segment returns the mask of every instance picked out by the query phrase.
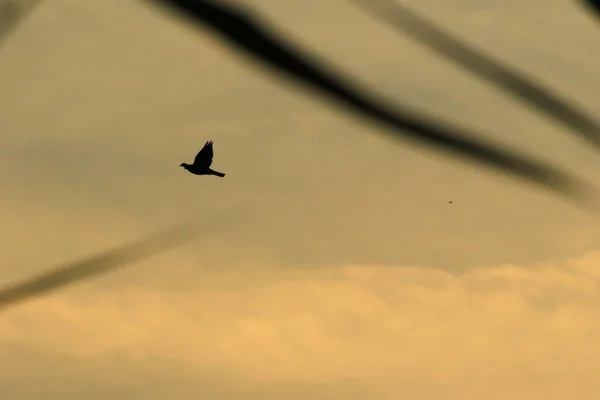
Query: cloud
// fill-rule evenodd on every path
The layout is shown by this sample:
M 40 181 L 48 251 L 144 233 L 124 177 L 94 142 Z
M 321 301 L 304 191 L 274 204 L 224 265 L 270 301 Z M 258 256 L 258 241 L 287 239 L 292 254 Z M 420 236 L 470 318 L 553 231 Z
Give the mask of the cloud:
M 140 370 L 178 371 L 178 375 L 214 381 L 253 382 L 269 386 L 354 380 L 367 387 L 384 388 L 387 394 L 442 386 L 457 394 L 463 387 L 474 391 L 480 384 L 488 388 L 512 387 L 513 394 L 525 399 L 552 386 L 584 382 L 600 372 L 597 362 L 600 350 L 597 338 L 600 331 L 600 251 L 564 263 L 550 262 L 524 266 L 508 265 L 475 269 L 458 276 L 424 267 L 351 266 L 304 270 L 290 270 L 264 267 L 254 271 L 228 270 L 207 272 L 194 289 L 169 291 L 132 286 L 112 292 L 88 287 L 30 303 L 4 314 L 0 324 L 0 353 L 5 361 L 9 355 L 16 362 L 4 363 L 0 375 L 27 374 L 27 363 L 18 368 L 20 351 L 39 357 L 65 357 L 85 366 L 113 365 L 115 369 L 105 379 L 128 380 L 118 369 L 124 367 Z M 592 399 L 583 386 L 579 392 Z

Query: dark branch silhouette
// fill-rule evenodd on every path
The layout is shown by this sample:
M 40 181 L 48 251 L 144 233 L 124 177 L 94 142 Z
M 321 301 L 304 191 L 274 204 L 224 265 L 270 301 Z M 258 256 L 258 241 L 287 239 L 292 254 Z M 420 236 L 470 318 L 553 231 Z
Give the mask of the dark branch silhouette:
M 580 2 L 584 4 L 591 13 L 593 13 L 597 20 L 600 22 L 600 0 L 579 0 Z
M 31 10 L 41 2 L 41 0 L 0 0 L 0 44 L 10 35 L 24 18 L 28 15 Z
M 0 39 L 2 39 L 8 35 L 12 30 L 19 20 L 19 10 L 15 4 L 11 1 L 0 1 Z
M 212 163 L 213 157 L 213 141 L 207 141 L 202 149 L 198 152 L 196 156 L 193 164 L 182 163 L 179 165 L 191 173 L 197 175 L 213 175 L 221 177 L 225 177 L 225 174 L 217 171 L 212 170 L 210 167 Z
M 359 88 L 358 83 L 318 61 L 267 28 L 267 24 L 249 11 L 222 1 L 217 2 L 204 0 L 143 0 L 180 14 L 199 27 L 208 28 L 232 48 L 294 81 L 370 120 L 386 126 L 396 139 L 409 139 L 459 157 L 509 174 L 555 192 L 577 202 L 581 205 L 588 200 L 585 195 L 592 193 L 590 186 L 574 176 L 561 170 L 475 138 L 475 134 L 447 123 L 436 123 L 433 119 L 420 116 L 406 108 L 400 112 Z
M 238 50 L 334 101 L 347 107 L 358 115 L 386 125 L 394 130 L 395 138 L 410 139 L 454 155 L 512 175 L 563 195 L 573 200 L 585 201 L 584 197 L 592 193 L 591 187 L 572 175 L 545 164 L 474 138 L 472 133 L 446 123 L 435 122 L 403 107 L 404 112 L 394 111 L 391 107 L 360 89 L 358 84 L 319 63 L 267 30 L 265 23 L 241 7 L 228 4 L 223 0 L 218 2 L 203 0 L 144 0 L 147 2 L 166 6 L 184 13 L 196 24 L 211 29 L 229 44 Z M 393 15 L 385 16 L 398 22 L 399 17 L 406 25 L 405 29 L 415 38 L 455 62 L 489 80 L 574 129 L 593 143 L 597 143 L 597 123 L 576 108 L 545 89 L 485 56 L 481 55 L 447 35 L 420 17 L 404 8 L 397 6 Z M 0 41 L 41 0 L 0 0 Z M 593 0 L 579 0 L 600 16 L 600 2 Z
M 158 254 L 185 243 L 199 234 L 198 230 L 191 225 L 183 225 L 160 232 L 141 240 L 99 254 L 80 261 L 53 268 L 48 272 L 4 288 L 0 289 L 0 311 L 28 299 L 48 293 L 87 278 L 93 277 Z
M 437 54 L 464 68 L 500 89 L 520 100 L 527 103 L 535 109 L 568 128 L 594 146 L 600 147 L 600 123 L 574 105 L 562 99 L 550 89 L 535 82 L 532 78 L 513 70 L 488 56 L 480 50 L 475 50 L 420 16 L 406 7 L 391 0 L 351 0 L 380 19 L 387 22 L 397 29 L 406 33 L 418 42 L 432 50 Z

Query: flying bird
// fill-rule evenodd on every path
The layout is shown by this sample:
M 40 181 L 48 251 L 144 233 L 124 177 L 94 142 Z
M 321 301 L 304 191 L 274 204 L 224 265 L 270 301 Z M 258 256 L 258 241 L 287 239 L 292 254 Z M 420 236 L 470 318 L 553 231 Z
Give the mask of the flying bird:
M 197 175 L 215 175 L 223 178 L 226 174 L 219 172 L 215 171 L 210 168 L 213 158 L 213 141 L 207 141 L 204 146 L 196 156 L 193 164 L 180 163 L 180 166 L 184 168 L 191 173 Z

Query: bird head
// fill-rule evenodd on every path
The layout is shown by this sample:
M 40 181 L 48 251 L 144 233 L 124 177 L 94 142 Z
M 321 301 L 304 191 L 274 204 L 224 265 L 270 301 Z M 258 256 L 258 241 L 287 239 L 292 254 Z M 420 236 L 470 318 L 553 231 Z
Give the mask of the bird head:
M 180 166 L 181 167 L 185 168 L 186 170 L 189 169 L 190 165 L 189 165 L 185 163 L 181 163 Z

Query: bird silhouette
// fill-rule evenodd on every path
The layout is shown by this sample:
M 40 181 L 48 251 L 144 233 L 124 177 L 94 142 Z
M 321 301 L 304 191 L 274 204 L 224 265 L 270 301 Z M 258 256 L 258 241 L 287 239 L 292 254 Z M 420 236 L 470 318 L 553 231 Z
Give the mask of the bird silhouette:
M 191 173 L 197 175 L 215 175 L 223 178 L 225 174 L 211 169 L 210 166 L 212 164 L 213 156 L 213 141 L 207 141 L 204 146 L 196 156 L 193 164 L 180 163 L 180 166 L 184 168 Z

